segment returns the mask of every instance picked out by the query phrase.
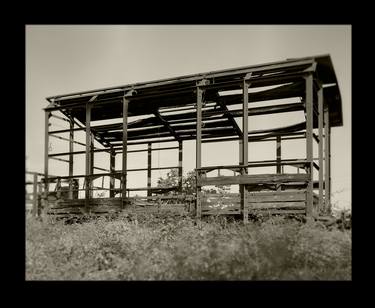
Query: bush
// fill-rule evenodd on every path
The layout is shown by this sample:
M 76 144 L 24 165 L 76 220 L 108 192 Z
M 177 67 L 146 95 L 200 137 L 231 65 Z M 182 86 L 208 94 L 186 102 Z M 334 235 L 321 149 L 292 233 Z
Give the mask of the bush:
M 79 224 L 66 225 L 52 220 L 39 221 L 32 218 L 26 219 L 26 280 L 198 280 L 292 280 L 296 279 L 351 280 L 351 231 L 327 230 L 316 224 L 304 224 L 294 221 L 277 218 L 260 223 L 250 223 L 244 226 L 239 222 L 228 222 L 222 218 L 212 218 L 199 224 L 189 217 L 161 217 L 138 215 L 131 218 L 120 218 L 113 220 L 99 219 Z

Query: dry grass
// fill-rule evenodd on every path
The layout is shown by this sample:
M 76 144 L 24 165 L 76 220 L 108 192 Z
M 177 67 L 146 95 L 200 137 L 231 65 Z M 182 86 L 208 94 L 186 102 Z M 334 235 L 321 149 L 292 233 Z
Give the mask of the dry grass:
M 222 220 L 205 221 L 199 228 L 191 218 L 157 218 L 149 216 L 130 221 L 126 219 L 108 221 L 101 219 L 80 224 L 64 225 L 63 222 L 43 221 L 26 218 L 26 280 L 33 280 L 351 280 L 351 231 L 328 230 L 317 224 L 303 224 L 293 221 L 281 219 L 272 219 L 260 224 L 252 223 L 244 226 L 240 223 L 228 223 Z

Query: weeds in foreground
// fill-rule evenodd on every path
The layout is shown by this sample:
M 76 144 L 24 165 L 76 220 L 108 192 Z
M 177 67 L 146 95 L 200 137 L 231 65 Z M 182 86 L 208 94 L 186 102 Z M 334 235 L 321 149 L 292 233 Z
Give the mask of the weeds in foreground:
M 188 217 L 180 218 L 144 216 L 139 216 L 129 221 L 128 217 L 113 220 L 99 219 L 79 224 L 66 225 L 62 221 L 26 219 L 26 280 L 297 280 L 351 280 L 351 231 L 328 230 L 315 223 L 302 224 L 296 221 L 274 218 L 261 223 L 250 223 L 245 226 L 238 222 L 227 222 L 222 219 L 213 219 L 198 226 Z

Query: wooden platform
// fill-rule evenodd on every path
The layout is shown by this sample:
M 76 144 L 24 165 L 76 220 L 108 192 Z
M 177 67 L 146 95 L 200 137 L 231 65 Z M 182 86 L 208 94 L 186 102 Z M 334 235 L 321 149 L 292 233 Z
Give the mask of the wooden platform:
M 90 199 L 89 205 L 86 209 L 85 199 L 57 200 L 51 202 L 47 211 L 47 214 L 63 217 L 73 215 L 104 215 L 124 213 L 130 212 L 135 213 L 164 213 L 168 212 L 172 214 L 176 214 L 180 215 L 187 214 L 193 210 L 193 203 L 195 199 L 190 196 L 185 196 L 173 195 L 171 196 L 134 197 L 127 198 L 125 202 L 123 202 L 122 198 L 96 198 Z
M 175 215 L 185 215 L 194 214 L 195 210 L 195 196 L 191 195 L 172 195 L 166 196 L 135 197 L 128 198 L 124 204 L 122 198 L 98 198 L 90 199 L 89 207 L 85 208 L 85 199 L 61 200 L 62 199 L 51 202 L 47 214 L 62 217 L 68 215 L 106 215 L 124 213 L 169 213 Z M 274 191 L 259 191 L 247 192 L 247 209 L 250 215 L 269 214 L 306 214 L 306 190 L 300 190 Z M 241 214 L 240 209 L 240 193 L 214 194 L 210 194 L 202 193 L 202 215 L 234 215 Z M 316 207 L 318 203 L 318 196 L 314 194 L 314 206 Z
M 306 214 L 306 190 L 296 190 L 294 191 L 283 191 L 247 192 L 247 209 L 250 215 L 253 214 Z M 202 194 L 202 215 L 240 214 L 240 194 L 233 193 L 231 194 L 220 195 L 214 194 Z M 317 205 L 317 196 L 314 196 L 314 204 Z

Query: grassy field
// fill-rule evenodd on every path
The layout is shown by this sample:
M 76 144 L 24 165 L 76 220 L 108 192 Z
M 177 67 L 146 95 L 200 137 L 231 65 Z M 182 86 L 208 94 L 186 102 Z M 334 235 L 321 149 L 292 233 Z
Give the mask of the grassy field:
M 293 221 L 279 218 L 260 223 L 250 223 L 245 226 L 240 223 L 221 220 L 213 220 L 197 226 L 191 218 L 157 218 L 150 216 L 139 216 L 131 221 L 124 218 L 108 221 L 101 219 L 80 224 L 65 225 L 61 222 L 54 222 L 47 219 L 37 220 L 30 217 L 26 217 L 26 280 L 351 280 L 351 231 L 328 230 L 318 224 L 312 223 L 303 224 Z

